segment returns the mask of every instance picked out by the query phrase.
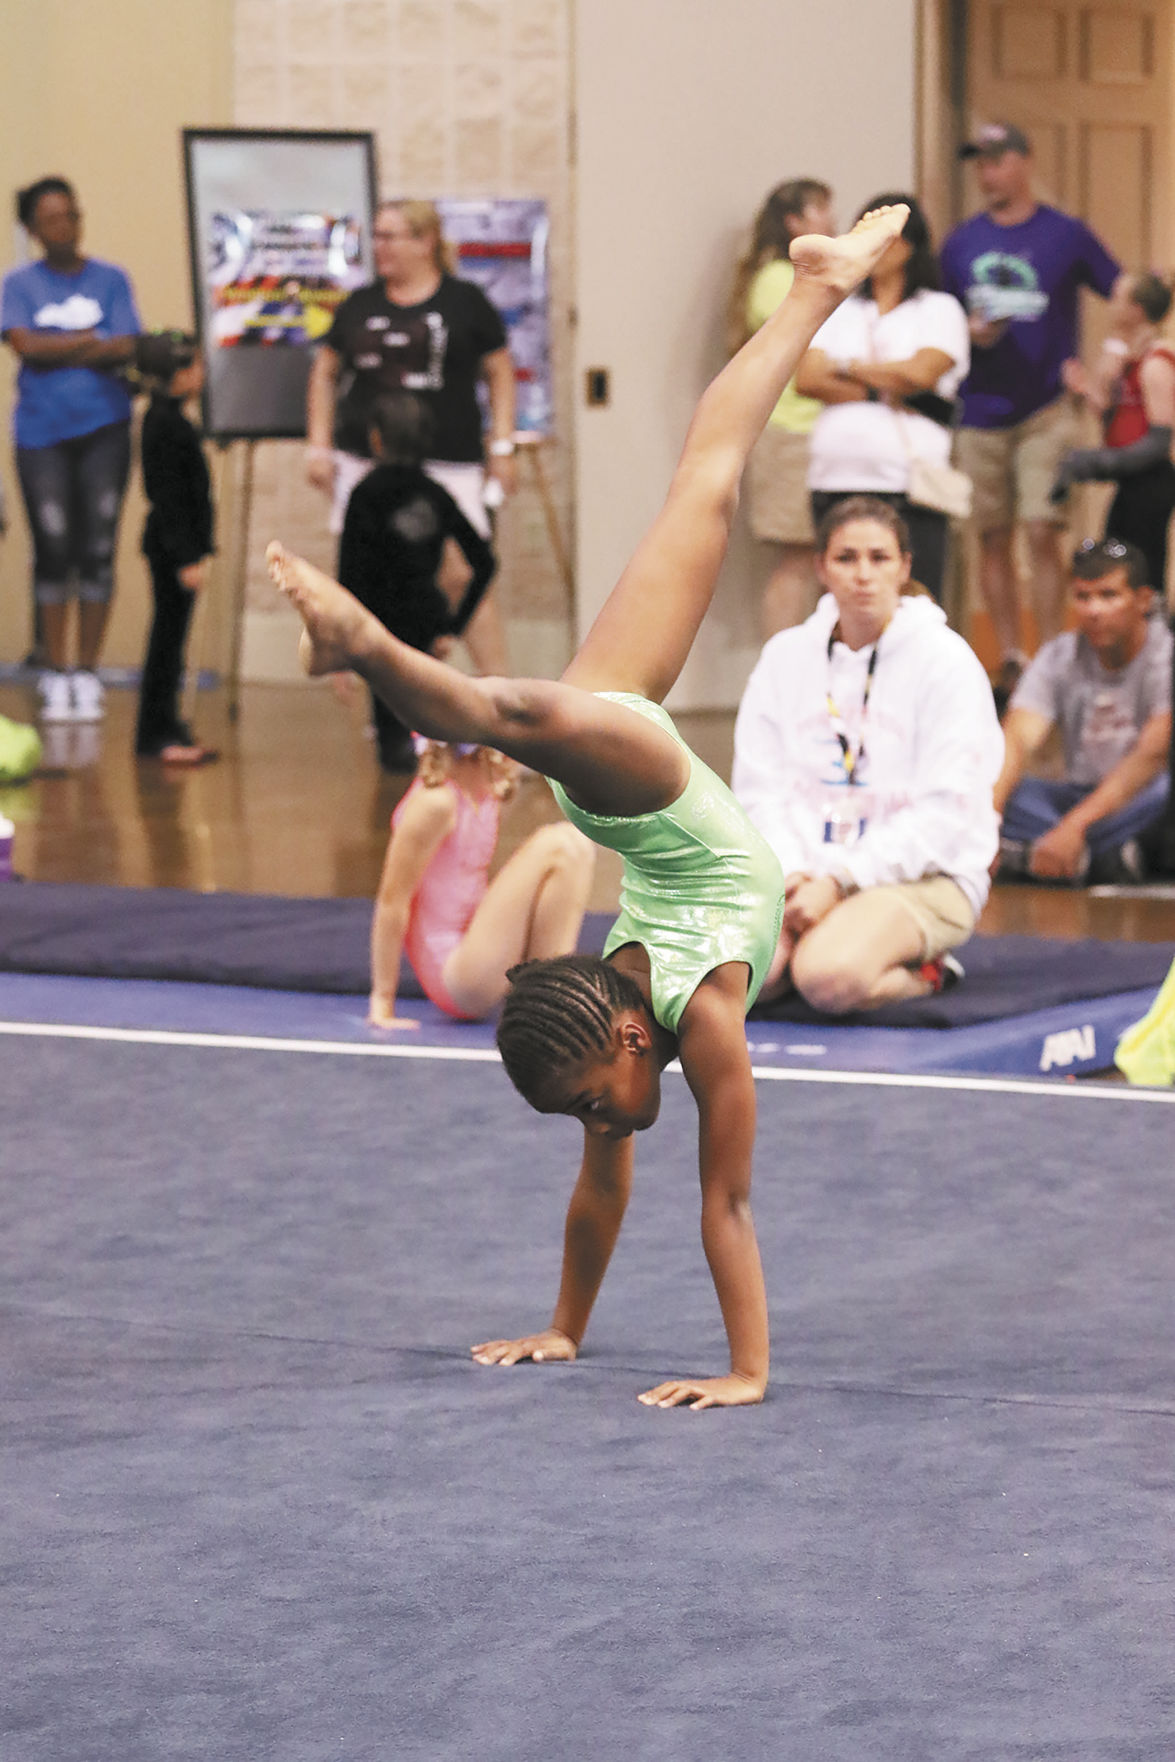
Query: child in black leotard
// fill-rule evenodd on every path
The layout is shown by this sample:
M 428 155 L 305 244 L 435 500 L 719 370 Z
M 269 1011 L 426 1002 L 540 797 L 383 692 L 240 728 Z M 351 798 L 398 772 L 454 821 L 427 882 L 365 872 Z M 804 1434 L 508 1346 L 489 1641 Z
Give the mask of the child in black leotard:
M 464 630 L 492 580 L 497 562 L 488 542 L 477 533 L 448 492 L 424 472 L 421 462 L 427 455 L 429 417 L 420 401 L 406 392 L 381 396 L 373 407 L 372 448 L 379 462 L 357 485 L 348 501 L 339 553 L 339 580 L 396 637 L 420 651 L 441 655 Z M 381 761 L 388 770 L 413 769 L 415 761 L 408 730 L 378 698 L 372 700 Z M 449 540 L 454 541 L 468 565 L 469 579 L 456 607 L 439 585 Z
M 203 366 L 195 338 L 175 331 L 142 337 L 136 352 L 137 372 L 152 396 L 141 427 L 140 452 L 144 491 L 150 505 L 141 546 L 151 571 L 154 614 L 141 679 L 135 750 L 138 756 L 184 766 L 200 765 L 218 757 L 215 751 L 199 742 L 180 714 L 179 697 L 188 632 L 197 597 L 205 583 L 208 560 L 214 548 L 214 517 L 209 472 L 200 436 L 184 414 L 184 402 L 197 397 L 203 384 Z

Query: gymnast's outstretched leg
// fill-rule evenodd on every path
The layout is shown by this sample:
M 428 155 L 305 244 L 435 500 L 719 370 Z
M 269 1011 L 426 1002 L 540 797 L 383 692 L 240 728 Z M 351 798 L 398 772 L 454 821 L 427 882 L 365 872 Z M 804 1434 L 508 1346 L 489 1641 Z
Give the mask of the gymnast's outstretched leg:
M 903 226 L 909 210 L 901 205 L 868 213 L 845 237 L 804 236 L 793 241 L 789 251 L 797 273 L 787 297 L 709 386 L 697 407 L 665 504 L 610 595 L 562 679 L 589 691 L 627 691 L 661 702 L 678 677 L 710 603 L 729 539 L 742 472 L 771 412 L 818 329 L 851 290 L 865 278 Z

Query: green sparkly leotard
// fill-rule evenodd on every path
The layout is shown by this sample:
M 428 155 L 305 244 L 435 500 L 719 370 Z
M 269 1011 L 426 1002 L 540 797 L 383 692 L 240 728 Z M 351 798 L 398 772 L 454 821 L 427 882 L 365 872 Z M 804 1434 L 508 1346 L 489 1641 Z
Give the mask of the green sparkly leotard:
M 555 780 L 550 783 L 564 815 L 589 838 L 623 856 L 620 913 L 605 942 L 605 957 L 629 942 L 644 946 L 650 962 L 653 1016 L 674 1034 L 686 1005 L 704 977 L 721 964 L 738 961 L 749 964 L 748 1009 L 760 990 L 778 941 L 783 907 L 783 875 L 777 858 L 751 824 L 726 785 L 688 748 L 662 707 L 633 693 L 601 692 L 596 695 L 629 708 L 665 729 L 690 757 L 690 774 L 682 794 L 665 809 L 637 816 L 596 816 L 577 807 Z

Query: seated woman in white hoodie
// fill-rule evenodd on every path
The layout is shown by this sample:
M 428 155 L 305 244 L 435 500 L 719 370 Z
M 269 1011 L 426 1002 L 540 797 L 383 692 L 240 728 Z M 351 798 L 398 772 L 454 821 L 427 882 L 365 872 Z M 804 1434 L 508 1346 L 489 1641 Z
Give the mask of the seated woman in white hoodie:
M 1002 764 L 1003 742 L 986 673 L 966 643 L 947 627 L 944 614 L 910 578 L 909 540 L 903 520 L 891 506 L 870 496 L 853 496 L 829 509 L 817 534 L 817 570 L 826 591 L 809 620 L 770 639 L 746 687 L 736 723 L 733 789 L 747 813 L 779 857 L 787 881 L 781 941 L 760 1002 L 797 990 L 815 1008 L 838 1015 L 939 991 L 962 972 L 947 952 L 967 940 L 986 898 L 999 835 L 991 794 Z

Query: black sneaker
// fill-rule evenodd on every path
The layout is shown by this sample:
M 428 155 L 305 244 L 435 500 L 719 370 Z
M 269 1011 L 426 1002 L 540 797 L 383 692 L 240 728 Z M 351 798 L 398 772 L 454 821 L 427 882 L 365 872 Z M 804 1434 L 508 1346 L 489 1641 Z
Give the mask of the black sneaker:
M 999 846 L 999 862 L 996 879 L 1008 881 L 1023 880 L 1027 877 L 1030 848 L 1028 842 L 1001 838 Z
M 1094 885 L 1140 885 L 1149 878 L 1149 869 L 1139 841 L 1130 838 L 1117 848 L 1102 852 L 1091 859 L 1087 884 Z

